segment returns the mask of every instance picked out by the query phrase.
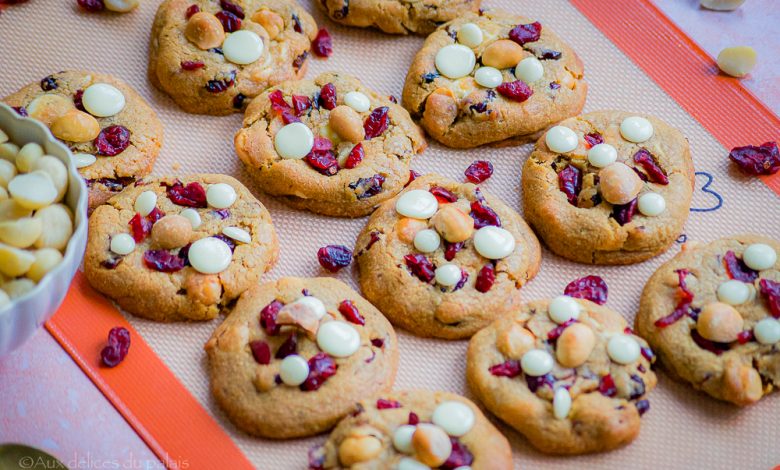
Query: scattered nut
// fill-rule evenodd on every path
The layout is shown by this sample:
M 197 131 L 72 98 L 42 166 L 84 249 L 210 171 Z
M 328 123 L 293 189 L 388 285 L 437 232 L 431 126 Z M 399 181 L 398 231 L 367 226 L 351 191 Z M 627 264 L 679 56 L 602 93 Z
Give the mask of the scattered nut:
M 363 122 L 358 113 L 350 107 L 345 105 L 339 105 L 330 112 L 329 125 L 341 138 L 356 144 L 364 140 L 365 134 L 363 126 Z
M 621 162 L 615 162 L 602 169 L 599 173 L 599 181 L 601 196 L 608 202 L 615 205 L 619 205 L 626 204 L 636 198 L 640 191 L 643 185 L 642 181 L 632 168 Z
M 577 367 L 586 362 L 595 346 L 595 335 L 591 328 L 581 323 L 574 323 L 567 327 L 559 337 L 556 344 L 556 358 L 563 366 L 572 368 Z
M 737 46 L 723 49 L 719 54 L 717 58 L 717 64 L 721 71 L 731 76 L 740 78 L 752 71 L 755 66 L 757 57 L 756 51 L 752 47 L 746 46 Z
M 415 456 L 420 462 L 433 468 L 441 466 L 448 458 L 452 450 L 452 445 L 449 437 L 443 429 L 438 426 L 427 423 L 420 423 L 417 427 L 412 436 L 412 445 L 415 451 Z
M 441 235 L 446 240 L 451 243 L 456 243 L 464 241 L 470 238 L 474 231 L 474 219 L 455 205 L 447 204 L 442 206 L 431 219 L 433 226 Z
M 164 249 L 171 249 L 184 246 L 189 242 L 193 232 L 191 222 L 181 215 L 173 214 L 164 216 L 153 225 L 151 234 L 153 243 Z
M 744 320 L 737 310 L 730 305 L 720 302 L 713 302 L 704 306 L 698 317 L 696 324 L 696 329 L 701 336 L 708 340 L 725 343 L 731 342 L 736 340 L 738 335 L 743 329 Z
M 76 108 L 73 101 L 65 96 L 57 94 L 45 94 L 39 96 L 30 102 L 26 109 L 27 109 L 29 116 L 42 122 L 49 128 L 55 120 L 69 111 Z
M 315 336 L 319 327 L 320 319 L 314 309 L 304 302 L 292 302 L 281 308 L 277 316 L 276 324 L 283 325 L 295 325 L 302 329 L 311 337 Z
M 265 8 L 264 8 L 257 11 L 252 15 L 251 20 L 261 25 L 267 32 L 271 40 L 275 39 L 284 29 L 284 21 L 280 15 Z
M 59 139 L 66 141 L 79 143 L 94 140 L 100 132 L 100 126 L 97 120 L 89 114 L 76 109 L 72 109 L 53 121 L 51 128 L 52 134 Z
M 413 243 L 416 234 L 420 231 L 427 228 L 427 223 L 421 220 L 407 217 L 403 217 L 395 225 L 395 231 L 399 239 L 405 243 Z
M 205 50 L 221 46 L 225 38 L 225 31 L 219 19 L 213 14 L 201 11 L 195 14 L 189 19 L 185 28 L 185 37 L 199 48 Z
M 506 39 L 502 39 L 494 42 L 485 48 L 481 57 L 483 65 L 493 67 L 499 70 L 516 66 L 526 54 L 523 47 L 511 40 Z
M 222 294 L 222 285 L 218 275 L 212 274 L 204 274 L 192 272 L 185 278 L 184 287 L 188 295 L 198 302 L 204 305 L 215 305 L 220 301 Z
M 523 354 L 534 347 L 536 337 L 527 329 L 517 324 L 513 324 L 510 328 L 502 332 L 497 339 L 497 347 L 502 354 L 510 359 L 519 360 Z
M 344 466 L 348 467 L 358 463 L 367 461 L 375 458 L 382 452 L 382 444 L 380 440 L 373 436 L 367 435 L 362 436 L 352 436 L 343 440 L 339 446 L 338 453 L 340 463 Z
M 749 365 L 740 363 L 738 359 L 732 359 L 727 362 L 724 369 L 723 380 L 725 386 L 724 391 L 725 398 L 734 403 L 743 406 L 757 402 L 763 394 L 763 387 L 760 374 L 754 368 Z

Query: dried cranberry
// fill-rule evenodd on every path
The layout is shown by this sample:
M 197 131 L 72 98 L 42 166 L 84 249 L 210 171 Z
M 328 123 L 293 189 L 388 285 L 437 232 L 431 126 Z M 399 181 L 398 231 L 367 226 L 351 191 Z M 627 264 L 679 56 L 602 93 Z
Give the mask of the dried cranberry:
M 459 198 L 455 194 L 445 188 L 438 186 L 434 186 L 429 189 L 429 192 L 435 196 L 437 200 L 440 204 L 451 203 L 456 202 Z
M 280 333 L 281 326 L 276 323 L 276 320 L 279 312 L 284 305 L 276 299 L 263 308 L 260 313 L 259 318 L 260 325 L 265 330 L 268 335 L 274 336 Z
M 107 259 L 100 262 L 100 266 L 106 269 L 112 270 L 116 268 L 121 262 L 123 259 L 123 257 L 112 257 Z
M 445 247 L 444 256 L 446 261 L 452 261 L 456 255 L 464 246 L 466 242 L 451 243 L 445 241 Z
M 191 4 L 187 9 L 185 13 L 185 18 L 189 20 L 193 15 L 201 11 L 197 4 Z
M 380 238 L 379 236 L 379 232 L 373 231 L 370 234 L 370 239 L 368 244 L 366 245 L 365 250 L 367 250 L 371 248 Z
M 490 373 L 495 376 L 512 378 L 518 376 L 522 373 L 520 362 L 516 360 L 508 360 L 503 363 L 492 366 L 488 369 Z
M 384 345 L 384 339 L 380 338 L 375 338 L 370 341 L 372 345 L 378 348 L 382 348 Z
M 144 254 L 144 264 L 149 268 L 161 272 L 169 273 L 176 272 L 184 268 L 184 260 L 177 255 L 175 255 L 168 251 L 160 249 L 162 250 L 147 250 Z
M 472 183 L 477 184 L 481 183 L 492 176 L 494 169 L 491 162 L 484 160 L 478 160 L 471 163 L 464 173 L 467 180 Z
M 297 354 L 297 346 L 298 342 L 297 335 L 294 331 L 280 346 L 277 351 L 275 355 L 275 359 L 283 359 L 290 355 Z
M 337 272 L 351 263 L 352 257 L 352 251 L 344 245 L 329 245 L 319 248 L 317 256 L 319 262 L 322 267 L 331 272 Z
M 737 342 L 740 344 L 745 344 L 753 340 L 754 339 L 754 335 L 752 331 L 750 330 L 744 330 L 737 334 Z
M 266 365 L 270 363 L 271 357 L 270 347 L 267 342 L 259 340 L 254 340 L 249 343 L 250 349 L 254 358 L 257 363 L 262 365 Z
M 669 181 L 667 174 L 659 165 L 652 154 L 645 149 L 640 149 L 633 155 L 634 162 L 642 168 L 647 176 L 647 179 L 651 182 L 663 185 L 667 185 Z
M 396 409 L 402 407 L 401 403 L 395 400 L 391 400 L 379 398 L 376 403 L 376 408 L 380 410 L 387 409 Z
M 325 381 L 336 373 L 337 366 L 331 357 L 323 352 L 321 352 L 309 359 L 308 363 L 310 371 L 306 380 L 299 386 L 302 391 L 314 391 L 318 389 L 323 385 Z
M 407 182 L 404 186 L 405 187 L 406 187 L 417 178 L 422 175 L 420 173 L 414 170 L 410 170 L 409 174 L 409 178 Z
M 597 390 L 603 395 L 610 397 L 615 397 L 617 394 L 617 388 L 611 375 L 608 374 L 600 378 L 600 382 Z
M 437 78 L 440 76 L 437 72 L 430 72 L 422 75 L 421 78 L 424 84 L 425 83 L 431 83 Z
M 525 377 L 526 383 L 529 389 L 532 393 L 536 393 L 539 388 L 546 387 L 552 388 L 555 382 L 555 378 L 549 373 L 542 376 L 532 376 L 526 375 Z
M 642 347 L 640 350 L 642 355 L 645 359 L 651 363 L 653 363 L 655 359 L 655 353 L 648 347 Z
M 298 95 L 292 95 L 292 107 L 296 116 L 301 116 L 307 109 L 311 108 L 312 104 L 311 100 L 308 96 Z M 281 92 L 278 93 L 281 95 Z
M 93 13 L 102 11 L 106 8 L 103 0 L 77 0 L 78 5 L 84 10 Z
M 242 19 L 245 17 L 243 9 L 241 6 L 231 2 L 228 0 L 220 0 L 220 5 L 222 9 L 227 11 L 233 14 L 239 18 Z
M 335 175 L 338 171 L 338 161 L 335 155 L 331 150 L 332 144 L 329 139 L 322 137 L 315 137 L 314 141 L 314 145 L 311 152 L 305 156 L 305 160 L 309 165 L 322 174 L 328 176 Z
M 274 112 L 281 114 L 286 111 L 289 112 L 293 111 L 293 109 L 284 99 L 282 91 L 277 89 L 273 91 L 268 94 L 269 101 L 271 102 L 271 106 Z
M 79 89 L 74 93 L 73 102 L 74 100 L 74 105 L 77 109 L 82 111 L 86 111 L 84 107 L 83 106 L 83 95 L 84 91 L 83 89 Z
M 550 341 L 556 341 L 567 327 L 578 321 L 573 318 L 571 318 L 563 323 L 555 327 L 548 332 L 547 339 Z
M 324 466 L 326 457 L 326 453 L 325 449 L 323 445 L 312 446 L 308 451 L 308 458 L 309 470 L 324 470 Z
M 523 45 L 530 42 L 534 42 L 539 40 L 541 33 L 542 25 L 538 22 L 527 24 L 520 24 L 514 27 L 509 33 L 509 38 L 519 44 Z
M 319 100 L 318 100 L 320 105 L 327 110 L 333 110 L 337 105 L 337 94 L 335 86 L 333 83 L 328 83 L 322 87 L 320 91 Z
M 180 64 L 181 68 L 186 71 L 190 71 L 199 69 L 204 67 L 205 63 L 201 61 L 181 61 Z
M 294 27 L 294 31 L 298 33 L 303 33 L 303 29 L 299 18 L 296 14 L 292 14 L 292 19 Z
M 129 223 L 131 230 L 133 238 L 137 244 L 141 242 L 151 233 L 153 223 L 145 217 L 141 216 L 141 213 L 137 213 L 130 219 Z
M 398 104 L 398 99 L 393 95 L 388 95 L 388 97 L 389 101 L 395 104 Z
M 301 119 L 290 111 L 283 111 L 281 114 L 282 120 L 285 125 L 295 122 L 301 122 Z
M 650 408 L 650 404 L 648 400 L 644 399 L 645 400 L 640 400 L 635 403 L 635 406 L 639 415 L 641 416 L 645 414 L 649 409 Z
M 232 103 L 233 108 L 238 109 L 242 109 L 245 103 L 247 97 L 243 94 L 239 93 L 234 96 Z
M 119 125 L 112 125 L 101 130 L 94 142 L 100 156 L 114 156 L 124 151 L 130 145 L 130 132 L 126 127 Z
M 454 437 L 450 437 L 452 449 L 450 454 L 446 461 L 439 467 L 442 470 L 453 470 L 460 467 L 468 467 L 473 463 L 474 457 L 465 445 L 460 442 L 458 438 Z
M 775 318 L 780 318 L 780 282 L 773 281 L 768 279 L 761 279 L 759 283 L 761 294 L 766 297 L 771 315 Z
M 29 115 L 25 107 L 19 106 L 17 107 L 13 107 L 12 109 L 19 115 L 23 117 L 25 117 L 29 116 Z
M 646 386 L 644 380 L 639 376 L 633 373 L 630 377 L 632 382 L 635 384 L 632 388 L 632 390 L 629 396 L 629 400 L 635 400 L 639 398 L 645 394 L 646 390 Z
M 470 208 L 471 208 L 470 215 L 475 222 L 474 227 L 477 229 L 487 226 L 496 226 L 500 227 L 501 223 L 497 213 L 480 200 L 471 201 Z
M 408 424 L 413 426 L 419 424 L 420 420 L 419 421 L 419 416 L 415 413 L 414 412 L 410 412 L 408 418 Z
M 166 185 L 166 192 L 169 199 L 175 204 L 182 206 L 198 208 L 203 208 L 207 207 L 206 192 L 202 185 L 198 182 L 189 182 L 186 186 L 177 180 L 171 185 Z
M 563 54 L 559 51 L 554 50 L 550 49 L 543 48 L 539 49 L 536 49 L 533 51 L 535 56 L 540 60 L 558 60 Z
M 385 106 L 374 109 L 369 116 L 365 119 L 364 124 L 365 137 L 367 140 L 382 135 L 387 130 L 389 122 L 388 116 L 389 108 Z
M 597 145 L 604 143 L 603 137 L 599 132 L 589 133 L 584 135 L 584 139 L 586 143 L 588 148 L 591 148 Z
M 237 245 L 235 240 L 221 233 L 219 234 L 214 235 L 211 237 L 220 240 L 226 244 L 232 252 L 234 252 Z
M 478 273 L 475 285 L 475 289 L 481 293 L 485 293 L 489 291 L 492 287 L 495 281 L 495 269 L 493 264 L 486 264 Z
M 124 360 L 129 351 L 130 345 L 130 333 L 125 327 L 114 327 L 109 331 L 108 338 L 108 344 L 102 349 L 101 354 L 102 363 L 107 367 L 114 367 Z
M 559 188 L 566 196 L 569 203 L 576 207 L 579 194 L 582 188 L 582 173 L 578 168 L 571 164 L 570 164 L 558 173 L 558 180 Z
M 687 286 L 685 279 L 689 273 L 689 271 L 684 269 L 680 269 L 675 271 L 678 275 L 679 297 L 675 310 L 670 314 L 657 320 L 654 324 L 657 327 L 664 328 L 678 321 L 684 316 L 690 312 L 692 303 L 694 296 Z
M 780 171 L 780 153 L 776 142 L 767 142 L 759 146 L 752 146 L 736 147 L 730 151 L 729 158 L 736 163 L 743 172 L 750 175 L 770 175 Z
M 517 80 L 513 82 L 505 82 L 499 85 L 496 89 L 500 94 L 513 101 L 520 102 L 524 102 L 533 95 L 533 90 L 524 82 L 520 80 Z
M 356 190 L 356 196 L 359 201 L 376 195 L 382 192 L 383 185 L 386 179 L 383 175 L 376 174 L 369 178 L 360 178 L 356 181 L 349 184 L 350 189 Z
M 218 209 L 220 210 L 215 210 L 211 211 L 212 214 L 222 220 L 224 220 L 230 217 L 230 213 L 229 209 Z
M 694 342 L 701 348 L 711 352 L 716 355 L 720 355 L 724 352 L 730 350 L 730 345 L 727 343 L 721 343 L 713 341 L 706 339 L 699 334 L 697 330 L 691 330 L 691 336 Z
M 723 256 L 723 263 L 730 278 L 736 280 L 743 282 L 750 283 L 754 282 L 758 278 L 758 273 L 750 268 L 741 260 L 737 258 L 735 253 L 730 250 Z
M 220 79 L 216 78 L 208 81 L 205 87 L 210 93 L 221 93 L 225 91 L 229 88 L 234 85 L 235 81 L 235 71 L 232 71 L 229 75 L 224 78 Z
M 325 28 L 321 28 L 318 32 L 315 38 L 311 44 L 312 49 L 315 54 L 320 57 L 328 57 L 332 54 L 333 50 L 332 38 L 328 32 Z
M 468 273 L 465 269 L 461 268 L 461 277 L 457 284 L 453 287 L 453 292 L 458 290 L 462 288 L 465 285 L 469 278 L 469 274 Z
M 618 224 L 622 226 L 630 222 L 637 211 L 637 205 L 638 201 L 636 197 L 635 199 L 626 204 L 620 205 L 614 205 L 611 215 L 616 220 Z
M 412 274 L 422 281 L 428 283 L 432 281 L 434 277 L 434 272 L 435 268 L 428 258 L 421 254 L 409 254 L 404 257 L 406 266 L 409 268 Z
M 56 79 L 51 75 L 44 78 L 40 81 L 40 86 L 43 91 L 49 91 L 57 89 L 58 85 Z
M 361 163 L 364 157 L 364 150 L 362 144 L 363 143 L 359 143 L 352 148 L 345 161 L 344 166 L 346 169 L 350 169 L 354 168 Z
M 339 304 L 338 311 L 350 322 L 361 325 L 365 325 L 365 319 L 362 317 L 357 308 L 351 300 L 344 300 Z
M 240 29 L 242 22 L 240 18 L 231 12 L 227 11 L 220 11 L 215 14 L 222 24 L 224 31 L 229 33 Z
M 568 284 L 564 290 L 564 294 L 571 297 L 586 299 L 603 306 L 606 303 L 608 295 L 608 288 L 606 283 L 601 277 L 594 275 L 590 275 L 575 280 Z
M 294 59 L 293 64 L 292 64 L 295 71 L 296 71 L 300 70 L 303 65 L 308 57 L 309 55 L 309 51 L 305 51 L 302 53 Z

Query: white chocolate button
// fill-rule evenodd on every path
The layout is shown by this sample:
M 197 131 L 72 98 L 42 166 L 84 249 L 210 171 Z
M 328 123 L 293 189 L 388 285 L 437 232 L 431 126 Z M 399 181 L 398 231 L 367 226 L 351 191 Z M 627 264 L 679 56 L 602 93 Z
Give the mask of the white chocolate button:
M 456 264 L 448 263 L 436 268 L 435 273 L 435 281 L 439 284 L 446 287 L 454 286 L 462 279 L 462 271 Z
M 396 429 L 393 435 L 393 446 L 400 452 L 407 454 L 412 454 L 414 451 L 412 444 L 412 436 L 417 427 L 413 425 L 402 425 Z
M 514 237 L 510 232 L 502 228 L 493 226 L 485 226 L 476 231 L 473 237 L 474 247 L 479 254 L 486 258 L 495 260 L 504 258 L 508 256 L 514 251 L 516 244 Z
M 532 349 L 522 355 L 521 362 L 521 367 L 524 373 L 530 376 L 542 376 L 552 371 L 554 364 L 554 359 L 547 351 L 539 349 Z
M 350 107 L 354 110 L 358 112 L 365 112 L 369 110 L 370 106 L 370 101 L 368 97 L 361 92 L 356 91 L 352 91 L 347 93 L 344 97 L 344 104 Z
M 440 235 L 434 229 L 425 229 L 420 231 L 416 234 L 413 242 L 416 249 L 421 252 L 425 253 L 429 253 L 433 252 L 439 248 L 441 241 Z
M 607 351 L 609 356 L 614 362 L 625 365 L 633 363 L 640 357 L 640 348 L 639 344 L 632 336 L 620 333 L 613 336 L 609 339 L 607 346 Z
M 14 162 L 17 155 L 19 151 L 19 147 L 13 143 L 9 142 L 5 142 L 7 143 L 0 144 L 0 159 L 6 160 L 12 162 Z
M 750 299 L 751 295 L 751 289 L 747 284 L 737 280 L 729 280 L 719 284 L 717 291 L 717 296 L 719 301 L 732 305 L 739 305 L 744 303 Z
M 480 45 L 483 41 L 484 36 L 480 27 L 473 23 L 467 23 L 461 26 L 457 34 L 458 42 L 466 46 L 474 48 Z
M 639 143 L 646 141 L 653 136 L 654 130 L 650 121 L 642 117 L 636 116 L 632 116 L 623 120 L 620 125 L 620 132 L 623 137 L 630 142 Z
M 110 246 L 110 250 L 115 253 L 121 255 L 126 255 L 134 251 L 136 243 L 132 236 L 126 233 L 120 233 L 111 237 Z
M 208 237 L 197 240 L 190 247 L 188 254 L 189 261 L 193 268 L 199 272 L 206 274 L 216 274 L 225 270 L 230 264 L 232 260 L 232 253 L 229 246 L 222 240 L 212 237 Z
M 236 64 L 244 65 L 253 63 L 259 59 L 263 54 L 264 46 L 262 39 L 255 32 L 248 30 L 239 30 L 232 33 L 228 34 L 223 43 L 222 48 L 225 59 Z
M 6 187 L 8 184 L 18 173 L 16 166 L 13 162 L 6 160 L 0 159 L 0 187 Z
M 309 367 L 307 361 L 299 355 L 294 354 L 288 356 L 283 359 L 280 365 L 279 375 L 284 384 L 290 386 L 297 386 L 303 383 L 307 379 L 309 372 Z
M 545 136 L 545 141 L 547 146 L 552 152 L 559 153 L 565 153 L 570 152 L 577 148 L 578 144 L 578 138 L 575 132 L 570 128 L 563 126 L 555 126 L 548 130 Z
M 571 409 L 572 399 L 568 390 L 564 387 L 560 387 L 555 390 L 553 401 L 553 412 L 556 419 L 566 419 L 568 416 Z
M 233 205 L 237 198 L 236 190 L 231 185 L 224 183 L 217 183 L 209 186 L 206 193 L 206 197 L 208 205 L 215 208 L 220 209 L 228 208 Z
M 647 192 L 639 196 L 638 201 L 638 209 L 644 216 L 657 216 L 664 212 L 666 208 L 666 201 L 662 195 L 654 192 Z
M 179 214 L 189 220 L 191 224 L 193 229 L 197 228 L 202 224 L 202 220 L 198 211 L 192 208 L 185 209 Z
M 754 327 L 753 332 L 757 341 L 762 344 L 774 344 L 780 341 L 780 321 L 773 318 L 766 318 L 759 321 Z
M 428 191 L 420 189 L 415 189 L 404 193 L 397 199 L 395 209 L 401 215 L 418 219 L 427 219 L 433 216 L 438 209 L 438 202 L 434 195 Z
M 743 254 L 743 261 L 748 268 L 758 271 L 769 269 L 773 267 L 777 260 L 777 253 L 771 246 L 764 244 L 759 243 L 749 245 L 745 250 Z
M 122 111 L 126 104 L 124 96 L 120 90 L 113 86 L 105 83 L 96 83 L 86 88 L 83 93 L 82 98 L 82 102 L 84 109 L 94 116 L 101 117 L 107 117 L 112 116 Z
M 443 429 L 448 435 L 457 437 L 462 436 L 469 432 L 475 424 L 475 416 L 473 410 L 467 405 L 458 401 L 445 401 L 437 406 L 432 416 L 432 422 Z
M 15 163 L 20 172 L 28 172 L 32 171 L 36 161 L 41 158 L 44 154 L 43 148 L 39 144 L 31 142 L 22 146 L 16 156 Z
M 40 209 L 35 212 L 34 218 L 41 220 L 42 225 L 44 229 L 40 236 L 35 243 L 35 248 L 55 248 L 60 250 L 64 250 L 73 232 L 73 216 L 69 208 L 62 204 L 54 204 Z
M 76 168 L 82 168 L 87 167 L 95 163 L 97 159 L 95 155 L 90 154 L 86 153 L 74 153 L 73 156 L 73 160 Z
M 562 295 L 556 297 L 549 302 L 548 311 L 549 316 L 556 324 L 562 324 L 571 319 L 578 319 L 582 308 L 575 299 L 569 296 Z
M 223 228 L 222 233 L 232 239 L 245 244 L 251 243 L 251 237 L 250 233 L 240 227 L 231 226 Z
M 348 357 L 355 353 L 360 347 L 360 336 L 355 327 L 348 323 L 343 321 L 329 321 L 321 324 L 317 332 L 317 344 L 320 349 L 332 356 L 337 357 Z
M 544 74 L 544 68 L 541 62 L 535 57 L 527 57 L 518 63 L 515 69 L 515 77 L 527 83 L 532 83 L 542 78 Z
M 46 274 L 52 271 L 55 267 L 61 263 L 64 257 L 60 251 L 52 248 L 45 248 L 36 251 L 34 255 L 35 256 L 35 260 L 29 271 L 24 275 L 35 282 L 39 282 Z
M 144 217 L 148 215 L 153 211 L 156 206 L 157 200 L 157 196 L 155 192 L 151 191 L 145 191 L 140 194 L 137 197 L 134 204 L 134 210 L 142 216 Z
M 306 125 L 300 122 L 295 122 L 286 125 L 277 132 L 274 138 L 274 145 L 277 152 L 282 158 L 293 159 L 302 159 L 312 150 L 314 139 L 312 132 Z
M 48 174 L 40 170 L 24 174 L 20 174 L 14 177 L 8 184 L 8 191 L 12 198 L 21 206 L 28 209 L 40 209 L 53 203 L 57 199 L 58 192 L 53 182 Z
M 617 151 L 614 146 L 604 143 L 593 146 L 588 152 L 588 160 L 591 165 L 598 168 L 604 168 L 617 160 Z
M 105 5 L 106 9 L 111 11 L 123 13 L 129 12 L 135 8 L 139 5 L 139 0 L 104 0 Z
M 313 296 L 303 296 L 295 301 L 294 303 L 298 303 L 306 305 L 312 312 L 314 312 L 318 319 L 323 318 L 327 312 L 326 308 L 323 302 L 319 299 Z
M 717 63 L 720 70 L 729 75 L 740 78 L 748 74 L 755 67 L 757 56 L 756 50 L 749 46 L 736 46 L 734 47 L 728 47 L 724 49 L 718 54 Z
M 430 470 L 430 467 L 410 457 L 403 457 L 398 463 L 395 468 L 397 470 Z
M 468 466 L 460 466 L 458 467 L 457 467 L 453 470 L 472 470 L 472 467 Z
M 480 67 L 474 74 L 475 81 L 480 85 L 486 88 L 497 88 L 503 81 L 503 77 L 501 71 L 493 67 Z
M 435 65 L 438 71 L 443 75 L 451 79 L 457 79 L 470 75 L 476 63 L 476 58 L 472 49 L 466 46 L 459 44 L 452 44 L 443 47 L 437 53 L 435 57 Z

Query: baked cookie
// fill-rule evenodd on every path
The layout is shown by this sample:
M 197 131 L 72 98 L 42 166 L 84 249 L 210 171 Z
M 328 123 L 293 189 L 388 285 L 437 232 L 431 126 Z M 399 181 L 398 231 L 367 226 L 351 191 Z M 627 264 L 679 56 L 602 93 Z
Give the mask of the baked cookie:
M 435 468 L 443 469 L 506 470 L 513 468 L 511 451 L 508 441 L 486 418 L 476 405 L 464 397 L 450 393 L 419 390 L 394 392 L 366 399 L 357 404 L 353 412 L 339 423 L 323 445 L 312 448 L 309 452 L 309 469 L 314 470 L 358 468 L 412 470 Z
M 599 111 L 568 119 L 549 129 L 539 141 L 523 167 L 522 182 L 525 216 L 549 248 L 558 255 L 577 262 L 593 264 L 630 264 L 640 262 L 666 251 L 679 236 L 688 217 L 694 186 L 694 170 L 687 140 L 681 133 L 657 118 L 618 111 Z
M 230 314 L 216 330 L 205 346 L 209 359 L 212 393 L 233 423 L 250 434 L 271 438 L 290 438 L 312 435 L 329 429 L 354 408 L 354 403 L 362 398 L 384 392 L 391 388 L 397 370 L 398 354 L 396 337 L 392 327 L 379 311 L 343 282 L 329 278 L 283 278 L 276 281 L 255 286 L 243 294 Z
M 552 124 L 580 112 L 585 102 L 587 86 L 583 79 L 583 65 L 575 52 L 546 27 L 530 19 L 498 10 L 489 10 L 480 14 L 469 13 L 440 27 L 426 39 L 408 71 L 403 92 L 403 105 L 422 125 L 431 137 L 449 147 L 468 148 L 515 137 L 525 140 Z
M 137 179 L 150 173 L 163 141 L 163 127 L 155 112 L 139 94 L 123 81 L 111 75 L 84 71 L 66 71 L 50 75 L 4 98 L 4 102 L 17 109 L 20 114 L 32 117 L 42 122 L 50 128 L 53 135 L 68 145 L 74 154 L 74 162 L 85 180 L 89 189 L 89 209 L 101 204 Z
M 416 179 L 397 197 L 384 203 L 373 214 L 359 236 L 354 253 L 357 259 L 362 293 L 395 324 L 419 336 L 455 339 L 468 337 L 498 317 L 517 308 L 521 287 L 537 273 L 541 257 L 539 243 L 531 230 L 518 214 L 499 200 L 483 192 L 475 184 L 455 182 L 433 173 Z
M 532 445 L 543 452 L 555 454 L 577 454 L 611 450 L 631 442 L 637 437 L 640 427 L 640 416 L 650 408 L 646 396 L 656 385 L 656 376 L 650 369 L 654 356 L 644 340 L 633 333 L 622 316 L 608 308 L 587 300 L 561 296 L 552 299 L 529 302 L 476 334 L 470 341 L 467 356 L 467 379 L 471 389 L 490 411 L 528 438 Z
M 417 34 L 426 35 L 434 31 L 440 24 L 457 18 L 462 15 L 470 12 L 477 13 L 482 0 L 422 0 L 418 1 L 398 0 L 318 0 L 318 4 L 332 20 L 343 25 L 359 27 L 375 27 L 387 33 L 398 34 Z
M 291 206 L 330 216 L 357 217 L 370 213 L 377 205 L 398 193 L 409 180 L 411 158 L 425 149 L 426 143 L 421 131 L 404 109 L 384 96 L 366 88 L 353 76 L 329 71 L 312 80 L 286 82 L 261 94 L 248 107 L 242 129 L 235 135 L 235 147 L 240 158 L 265 192 L 279 197 Z
M 671 375 L 716 398 L 740 405 L 753 404 L 780 384 L 780 260 L 780 241 L 753 234 L 743 234 L 720 239 L 707 244 L 685 243 L 680 253 L 664 264 L 651 276 L 644 289 L 635 323 L 638 332 L 654 346 L 664 367 Z
M 170 95 L 181 108 L 190 113 L 222 115 L 243 111 L 247 102 L 267 88 L 286 80 L 302 78 L 305 74 L 311 43 L 317 32 L 317 26 L 312 17 L 293 0 L 165 0 L 159 5 L 151 33 L 148 72 L 149 79 L 157 88 Z
M 89 220 L 88 240 L 84 262 L 85 275 L 92 286 L 114 300 L 125 310 L 136 315 L 156 321 L 207 320 L 216 317 L 220 309 L 259 281 L 260 277 L 274 265 L 278 256 L 278 242 L 270 215 L 263 205 L 237 180 L 225 175 L 203 174 L 182 177 L 148 178 L 136 182 L 95 210 Z

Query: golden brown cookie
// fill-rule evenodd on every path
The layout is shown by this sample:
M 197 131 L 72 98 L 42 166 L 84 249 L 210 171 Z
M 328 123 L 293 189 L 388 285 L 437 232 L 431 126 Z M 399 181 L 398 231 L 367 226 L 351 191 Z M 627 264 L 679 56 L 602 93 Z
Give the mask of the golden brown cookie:
M 561 295 L 553 299 L 529 302 L 476 334 L 470 341 L 467 356 L 467 377 L 470 388 L 489 410 L 528 438 L 532 445 L 543 452 L 555 454 L 577 454 L 610 450 L 628 444 L 637 437 L 640 427 L 640 416 L 650 408 L 646 395 L 656 386 L 656 375 L 649 369 L 655 357 L 644 340 L 633 333 L 622 316 L 608 308 L 586 300 Z
M 467 148 L 512 138 L 525 140 L 554 123 L 580 112 L 585 101 L 588 86 L 583 80 L 583 65 L 574 51 L 545 26 L 530 19 L 498 10 L 491 9 L 480 14 L 468 13 L 440 27 L 426 39 L 408 71 L 403 92 L 403 104 L 434 139 L 450 147 Z
M 28 85 L 2 100 L 24 115 L 28 115 L 42 122 L 51 129 L 53 135 L 64 142 L 74 154 L 74 160 L 89 189 L 89 208 L 93 209 L 137 179 L 150 173 L 163 141 L 163 127 L 155 112 L 139 94 L 123 81 L 111 75 L 84 71 L 66 71 L 50 75 L 37 82 Z
M 352 413 L 341 421 L 323 445 L 311 449 L 309 453 L 309 468 L 313 470 L 358 468 L 412 470 L 435 468 L 447 470 L 461 469 L 486 470 L 507 470 L 512 468 L 512 456 L 508 441 L 486 418 L 475 404 L 461 396 L 450 393 L 418 390 L 393 392 L 365 399 L 358 404 Z
M 553 252 L 570 260 L 591 264 L 630 264 L 640 262 L 666 251 L 679 236 L 688 217 L 694 185 L 694 169 L 687 140 L 680 132 L 657 118 L 618 111 L 598 111 L 568 119 L 551 128 L 539 139 L 533 152 L 524 165 L 522 176 L 524 211 L 529 223 Z
M 293 0 L 165 0 L 159 6 L 151 32 L 148 72 L 149 79 L 157 88 L 170 95 L 181 108 L 188 112 L 202 114 L 223 115 L 242 111 L 250 100 L 268 87 L 286 80 L 302 78 L 305 74 L 311 43 L 317 32 L 317 26 L 312 17 Z
M 243 185 L 233 178 L 225 175 L 203 174 L 180 177 L 148 178 L 136 182 L 95 210 L 89 220 L 89 234 L 84 263 L 85 275 L 92 286 L 117 302 L 120 307 L 133 314 L 157 321 L 208 320 L 216 317 L 220 310 L 247 289 L 258 282 L 261 276 L 274 265 L 278 256 L 278 242 L 269 212 Z
M 359 235 L 355 249 L 362 291 L 394 324 L 420 336 L 455 339 L 468 337 L 503 314 L 514 310 L 519 302 L 520 288 L 538 272 L 541 254 L 538 241 L 528 226 L 518 214 L 502 202 L 470 183 L 459 183 L 435 174 L 429 174 L 414 180 L 404 191 L 378 208 Z
M 212 392 L 216 400 L 238 427 L 251 434 L 275 439 L 307 436 L 328 430 L 355 408 L 353 404 L 363 398 L 387 391 L 392 385 L 397 368 L 398 356 L 396 337 L 392 327 L 377 309 L 344 283 L 330 278 L 283 278 L 276 281 L 255 286 L 243 294 L 227 318 L 216 330 L 205 346 L 209 359 Z
M 741 234 L 720 239 L 706 244 L 691 242 L 685 243 L 681 252 L 658 268 L 648 281 L 644 289 L 635 323 L 638 332 L 654 346 L 664 367 L 674 377 L 716 398 L 745 406 L 756 402 L 780 384 L 780 273 L 780 241 L 755 234 Z
M 239 157 L 265 192 L 277 196 L 291 206 L 330 216 L 357 217 L 370 213 L 377 205 L 398 193 L 409 180 L 411 159 L 423 151 L 427 144 L 419 128 L 404 109 L 383 96 L 363 86 L 356 78 L 344 73 L 328 72 L 312 80 L 286 82 L 260 95 L 247 109 L 243 127 L 235 136 L 235 146 Z

